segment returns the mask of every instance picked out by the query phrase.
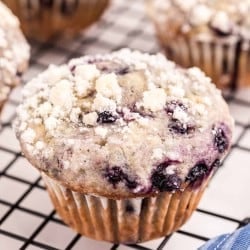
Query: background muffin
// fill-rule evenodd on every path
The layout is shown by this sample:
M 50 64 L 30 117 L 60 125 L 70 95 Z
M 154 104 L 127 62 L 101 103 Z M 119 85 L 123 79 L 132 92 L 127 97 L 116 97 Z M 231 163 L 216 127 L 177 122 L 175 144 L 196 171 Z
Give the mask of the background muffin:
M 66 223 L 82 234 L 93 238 L 115 242 L 135 242 L 147 240 L 169 234 L 179 228 L 187 219 L 195 209 L 209 179 L 229 149 L 231 142 L 233 123 L 226 104 L 223 100 L 220 93 L 206 76 L 197 67 L 185 70 L 168 61 L 161 54 L 155 55 L 143 54 L 136 51 L 122 50 L 111 54 L 81 57 L 59 67 L 53 66 L 27 84 L 23 92 L 23 102 L 18 109 L 15 130 L 24 154 L 31 163 L 41 171 L 52 200 L 58 212 Z
M 19 22 L 18 20 L 5 5 L 0 2 L 0 14 L 1 18 L 0 25 L 0 111 L 2 110 L 3 106 L 7 99 L 13 87 L 15 87 L 20 81 L 20 79 L 27 66 L 29 58 L 29 47 L 20 29 Z
M 148 6 L 148 11 L 155 24 L 157 34 L 165 50 L 167 56 L 175 61 L 179 64 L 186 67 L 193 66 L 198 66 L 208 74 L 219 87 L 233 87 L 246 85 L 250 85 L 250 58 L 249 53 L 250 25 L 250 2 L 247 0 L 222 0 L 218 1 L 212 0 L 189 0 L 185 1 L 177 0 L 169 1 L 171 0 L 150 0 Z
M 37 1 L 23 0 L 4 0 L 4 1 L 20 19 L 24 33 L 29 37 L 44 41 L 60 34 L 65 33 L 73 35 L 80 31 L 99 19 L 109 2 L 109 0 L 46 0 Z

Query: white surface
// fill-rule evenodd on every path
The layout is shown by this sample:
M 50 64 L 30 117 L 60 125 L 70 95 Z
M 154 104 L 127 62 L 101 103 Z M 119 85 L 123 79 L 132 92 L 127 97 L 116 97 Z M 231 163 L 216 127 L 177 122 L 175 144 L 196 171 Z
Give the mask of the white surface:
M 241 220 L 246 217 L 250 217 L 250 201 L 246 197 L 248 196 L 249 188 L 250 168 L 249 164 L 250 160 L 250 153 L 238 149 L 234 149 L 229 156 L 224 167 L 220 169 L 214 177 L 211 183 L 207 189 L 205 194 L 202 199 L 199 207 L 216 213 L 234 218 Z
M 72 240 L 75 234 L 71 229 L 63 225 L 58 224 L 54 222 L 49 222 L 51 223 L 47 224 L 37 237 L 38 238 L 34 239 L 45 244 L 47 244 L 57 248 L 62 249 Z
M 8 178 L 6 177 L 1 177 L 0 182 L 0 198 L 3 200 L 11 203 L 15 203 L 28 188 L 28 185 L 24 184 Z M 2 228 L 2 225 L 1 226 Z
M 39 176 L 39 172 L 34 168 L 30 166 L 32 165 L 23 157 L 19 157 L 12 165 L 12 167 L 7 170 L 7 174 L 20 178 L 21 178 L 24 180 L 26 180 L 32 182 L 36 180 Z M 28 169 L 26 168 L 29 167 Z
M 14 233 L 20 236 L 26 237 L 30 237 L 33 232 L 41 222 L 43 220 L 42 219 L 36 216 L 17 210 L 15 210 L 10 217 L 9 216 L 1 227 L 1 229 L 2 229 L 9 232 Z M 7 249 L 7 247 L 3 249 Z

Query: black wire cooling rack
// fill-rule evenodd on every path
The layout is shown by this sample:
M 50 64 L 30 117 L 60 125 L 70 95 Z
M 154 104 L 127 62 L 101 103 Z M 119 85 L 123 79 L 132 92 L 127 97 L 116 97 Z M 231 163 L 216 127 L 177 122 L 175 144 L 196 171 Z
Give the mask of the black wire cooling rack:
M 17 88 L 12 94 L 9 102 L 5 107 L 2 115 L 3 125 L 0 130 L 0 250 L 30 249 L 28 250 L 44 249 L 104 250 L 113 249 L 127 250 L 136 249 L 146 250 L 155 249 L 187 250 L 196 249 L 211 237 L 232 231 L 248 222 L 245 218 L 250 217 L 249 185 L 250 171 L 250 88 L 231 93 L 224 93 L 236 122 L 236 132 L 234 136 L 234 144 L 231 152 L 213 179 L 204 196 L 197 210 L 189 221 L 177 232 L 171 236 L 136 245 L 113 245 L 109 243 L 99 242 L 77 235 L 61 221 L 54 211 L 38 172 L 34 168 L 28 167 L 29 163 L 22 157 L 18 143 L 11 128 L 11 123 L 15 116 L 15 108 L 20 100 L 20 88 Z M 150 52 L 155 52 L 159 51 L 155 37 L 153 26 L 146 17 L 142 0 L 132 1 L 113 0 L 113 4 L 99 23 L 93 26 L 86 32 L 73 40 L 62 39 L 51 44 L 39 44 L 32 41 L 32 56 L 30 68 L 24 78 L 24 83 L 52 63 L 59 64 L 66 62 L 70 59 L 85 54 L 89 54 L 109 52 L 124 47 Z

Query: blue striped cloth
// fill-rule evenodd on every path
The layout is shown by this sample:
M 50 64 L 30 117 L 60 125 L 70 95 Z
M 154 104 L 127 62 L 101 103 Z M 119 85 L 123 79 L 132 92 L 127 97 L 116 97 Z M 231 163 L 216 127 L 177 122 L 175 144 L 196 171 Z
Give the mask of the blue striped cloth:
M 250 224 L 247 225 L 237 230 L 231 234 L 226 234 L 222 235 L 210 240 L 204 244 L 201 248 L 200 246 L 199 250 L 250 250 Z

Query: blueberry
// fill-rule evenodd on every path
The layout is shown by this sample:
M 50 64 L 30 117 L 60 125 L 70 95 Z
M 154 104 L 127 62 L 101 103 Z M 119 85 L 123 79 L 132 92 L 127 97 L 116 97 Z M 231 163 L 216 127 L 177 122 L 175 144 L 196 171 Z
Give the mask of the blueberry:
M 117 116 L 115 116 L 112 112 L 108 111 L 104 111 L 100 113 L 98 113 L 98 115 L 97 122 L 100 123 L 113 123 L 117 120 Z
M 105 171 L 104 175 L 105 177 L 108 181 L 110 183 L 115 187 L 119 182 L 123 181 L 124 176 L 124 172 L 122 171 L 120 167 L 116 166 L 111 167 L 113 168 L 106 168 Z
M 131 179 L 126 175 L 124 175 L 125 184 L 128 189 L 135 189 L 138 185 L 137 181 Z
M 125 174 L 121 168 L 117 166 L 114 166 L 110 168 L 108 167 L 105 169 L 104 176 L 108 181 L 110 183 L 111 183 L 115 188 L 118 183 L 123 182 L 128 189 L 135 189 L 138 185 L 137 181 L 136 180 L 131 178 L 126 174 Z
M 211 168 L 211 169 L 214 168 L 219 168 L 221 165 L 221 161 L 218 159 L 217 159 L 212 163 Z
M 88 60 L 88 63 L 91 64 L 95 63 L 95 64 L 98 69 L 99 70 L 104 73 L 114 73 L 118 75 L 124 75 L 130 72 L 130 70 L 129 66 L 123 64 L 119 62 L 112 61 L 106 60 L 96 59 L 95 59 Z
M 219 153 L 223 153 L 228 149 L 229 145 L 228 139 L 224 130 L 223 126 L 221 126 L 217 128 L 213 128 L 214 134 L 214 144 L 216 148 L 219 152 Z
M 180 120 L 172 119 L 169 124 L 168 127 L 171 132 L 178 134 L 183 134 L 181 135 L 193 133 L 195 129 L 196 128 L 192 125 L 190 124 L 184 124 L 179 121 Z
M 162 192 L 165 191 L 173 191 L 179 189 L 181 184 L 181 179 L 177 176 L 173 174 L 174 175 L 163 175 L 165 174 L 155 172 L 152 176 L 151 178 L 152 182 L 152 185 L 160 191 Z
M 167 114 L 172 116 L 174 112 L 177 107 L 181 108 L 183 111 L 187 111 L 187 107 L 184 104 L 177 100 L 174 100 L 166 104 L 166 106 L 165 110 L 167 113 Z
M 156 169 L 157 172 L 160 173 L 164 172 L 166 168 L 170 165 L 171 165 L 171 161 L 167 161 L 169 160 L 165 161 L 158 165 Z
M 176 174 L 172 174 L 171 176 L 170 174 L 166 180 L 162 182 L 161 187 L 163 190 L 164 191 L 171 191 L 179 189 L 181 185 L 182 181 Z
M 206 162 L 200 162 L 196 164 L 189 172 L 186 178 L 186 181 L 189 181 L 193 183 L 194 182 L 198 180 L 199 179 L 203 179 L 203 177 L 207 174 L 208 170 L 208 166 L 204 163 Z
M 170 175 L 165 172 L 165 170 L 170 164 L 169 162 L 165 162 L 157 166 L 157 167 L 153 172 L 151 176 L 151 178 L 152 186 L 162 192 L 165 191 L 172 191 L 177 190 L 180 188 L 182 180 L 175 174 L 172 174 Z
M 116 68 L 118 69 L 114 72 L 119 75 L 124 75 L 128 73 L 129 73 L 130 70 L 128 66 L 122 66 L 124 67 Z
M 180 121 L 177 119 L 171 118 L 168 126 L 169 130 L 174 133 L 179 134 L 188 134 L 192 133 L 195 129 L 194 125 L 190 124 L 185 124 Z M 178 100 L 174 100 L 166 104 L 165 110 L 168 115 L 172 117 L 177 107 L 181 109 L 186 112 L 187 110 L 187 106 L 186 106 L 181 102 Z

